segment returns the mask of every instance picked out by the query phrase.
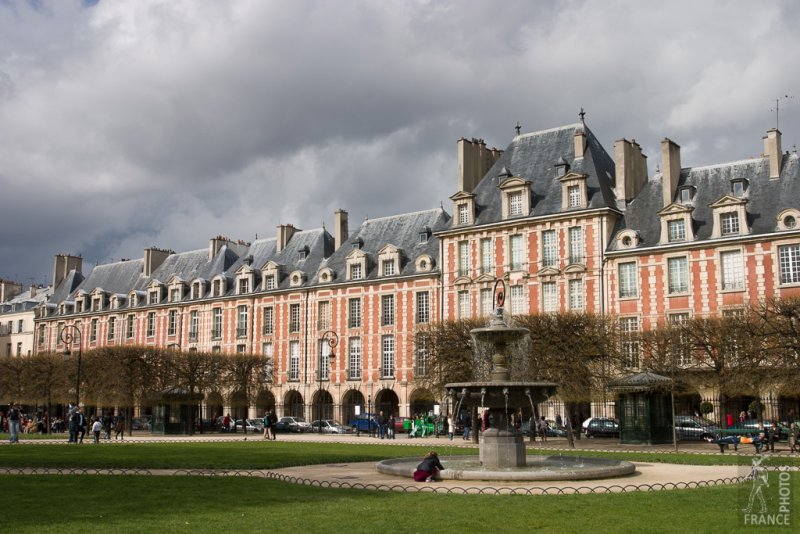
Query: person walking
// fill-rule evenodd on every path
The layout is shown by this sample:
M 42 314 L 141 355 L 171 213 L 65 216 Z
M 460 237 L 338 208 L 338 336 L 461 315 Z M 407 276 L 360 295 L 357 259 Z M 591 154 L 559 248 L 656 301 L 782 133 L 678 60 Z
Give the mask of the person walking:
M 94 422 L 92 426 L 92 431 L 94 436 L 93 441 L 94 444 L 98 444 L 100 440 L 100 436 L 103 426 L 100 416 Z
M 9 443 L 19 443 L 19 434 L 21 430 L 20 420 L 21 420 L 20 408 L 12 403 L 8 416 Z
M 269 439 L 269 433 L 270 423 L 269 412 L 265 412 L 264 414 L 263 421 L 263 425 L 264 429 L 263 438 L 265 440 Z
M 395 439 L 395 427 L 396 421 L 395 417 L 392 412 L 387 419 L 387 439 Z
M 276 439 L 276 424 L 278 420 L 276 415 L 274 409 L 270 409 L 269 419 L 270 423 L 269 430 L 269 439 L 274 440 Z
M 448 431 L 449 440 L 453 442 L 455 430 L 455 422 L 453 417 L 448 415 L 447 419 Z
M 87 431 L 87 421 L 85 415 L 79 407 L 77 412 L 78 418 L 78 429 L 79 435 L 78 442 L 82 444 L 84 438 Z
M 120 411 L 115 418 L 115 440 L 119 439 L 120 440 L 124 440 L 125 422 L 125 415 Z
M 386 419 L 382 410 L 381 409 L 377 417 L 377 421 L 380 439 L 384 439 L 386 430 Z
M 471 431 L 472 422 L 471 417 L 469 413 L 465 413 L 463 417 L 463 431 L 462 440 L 469 440 Z
M 546 432 L 548 425 L 546 419 L 542 415 L 538 423 L 538 428 L 539 436 L 542 442 L 546 442 Z

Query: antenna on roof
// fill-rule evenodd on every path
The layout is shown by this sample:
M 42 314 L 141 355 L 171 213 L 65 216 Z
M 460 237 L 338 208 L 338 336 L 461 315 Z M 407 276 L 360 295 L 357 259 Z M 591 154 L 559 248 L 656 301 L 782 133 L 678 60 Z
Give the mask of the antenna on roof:
M 255 240 L 258 240 L 258 234 L 256 231 L 255 236 Z
M 519 136 L 521 132 L 521 124 L 518 120 L 515 127 L 516 135 Z
M 779 104 L 781 100 L 790 100 L 795 99 L 793 95 L 791 96 L 786 93 L 783 97 L 779 97 L 775 99 L 775 107 L 770 110 L 776 112 L 776 129 L 779 129 Z

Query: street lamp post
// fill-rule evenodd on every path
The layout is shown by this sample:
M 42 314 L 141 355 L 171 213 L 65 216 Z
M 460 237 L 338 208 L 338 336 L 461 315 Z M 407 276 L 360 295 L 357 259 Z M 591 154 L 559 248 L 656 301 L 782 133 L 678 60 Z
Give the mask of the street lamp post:
M 369 394 L 368 395 L 368 407 L 366 420 L 367 424 L 367 428 L 368 436 L 372 437 L 371 415 L 372 409 L 371 397 L 371 393 Z
M 80 398 L 81 368 L 82 344 L 82 330 L 78 327 L 74 325 L 65 325 L 60 334 L 60 339 L 65 345 L 64 355 L 65 359 L 68 359 L 71 353 L 71 349 L 74 338 L 77 336 L 78 349 L 77 356 L 77 368 L 76 389 L 75 406 L 78 407 Z
M 323 429 L 322 404 L 322 392 L 323 370 L 323 364 L 329 371 L 329 366 L 336 356 L 334 350 L 338 343 L 338 336 L 333 330 L 327 330 L 322 335 L 320 342 L 320 352 L 318 362 L 318 431 L 321 435 Z M 322 347 L 324 343 L 331 349 L 326 358 L 322 353 Z

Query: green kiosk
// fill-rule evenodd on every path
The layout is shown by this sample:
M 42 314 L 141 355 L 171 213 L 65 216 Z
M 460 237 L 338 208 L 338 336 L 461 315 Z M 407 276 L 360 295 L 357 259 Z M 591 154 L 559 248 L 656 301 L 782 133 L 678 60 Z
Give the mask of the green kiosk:
M 642 372 L 609 383 L 609 389 L 616 393 L 617 414 L 619 418 L 620 432 L 620 444 L 665 444 L 673 442 L 672 418 L 672 379 L 654 373 Z
M 172 389 L 163 392 L 157 404 L 153 406 L 151 429 L 151 433 L 170 435 L 182 434 L 186 435 L 190 434 L 191 417 L 191 410 L 198 411 L 198 403 L 203 400 L 204 395 L 196 393 L 192 395 L 183 390 Z

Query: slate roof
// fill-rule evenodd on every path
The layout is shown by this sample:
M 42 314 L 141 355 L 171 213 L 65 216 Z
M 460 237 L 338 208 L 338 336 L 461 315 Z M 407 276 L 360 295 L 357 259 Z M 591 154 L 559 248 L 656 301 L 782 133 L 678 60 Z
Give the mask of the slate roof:
M 788 208 L 797 208 L 797 202 L 800 197 L 800 161 L 796 153 L 782 155 L 783 163 L 779 179 L 770 179 L 768 158 L 758 158 L 708 166 L 682 168 L 678 188 L 692 186 L 696 189 L 691 205 L 694 209 L 692 216 L 696 242 L 710 239 L 713 227 L 712 210 L 710 205 L 731 192 L 731 181 L 737 179 L 748 179 L 747 189 L 742 198 L 746 200 L 747 222 L 753 236 L 777 232 L 777 217 L 780 212 Z M 626 207 L 624 218 L 619 221 L 616 230 L 631 229 L 639 232 L 640 244 L 633 251 L 648 247 L 658 246 L 661 237 L 660 217 L 655 214 L 663 208 L 662 191 L 662 174 L 656 174 L 644 186 L 641 192 Z M 617 250 L 617 239 L 612 239 L 608 250 Z M 679 194 L 677 190 L 673 201 L 677 201 Z
M 569 164 L 569 171 L 588 175 L 587 180 L 588 208 L 617 208 L 613 191 L 615 166 L 614 162 L 588 127 L 579 123 L 517 136 L 474 189 L 476 211 L 475 226 L 489 224 L 501 221 L 502 198 L 499 187 L 501 170 L 506 167 L 513 175 L 531 181 L 530 188 L 533 193 L 529 217 L 562 213 L 562 184 L 556 174 L 556 166 L 562 158 Z M 587 147 L 583 158 L 575 158 L 573 136 L 578 129 L 584 129 Z
M 48 300 L 53 292 L 52 286 L 43 288 L 38 288 L 32 298 L 30 289 L 26 290 L 7 301 L 0 304 L 0 314 L 7 313 L 15 313 L 32 310 Z

